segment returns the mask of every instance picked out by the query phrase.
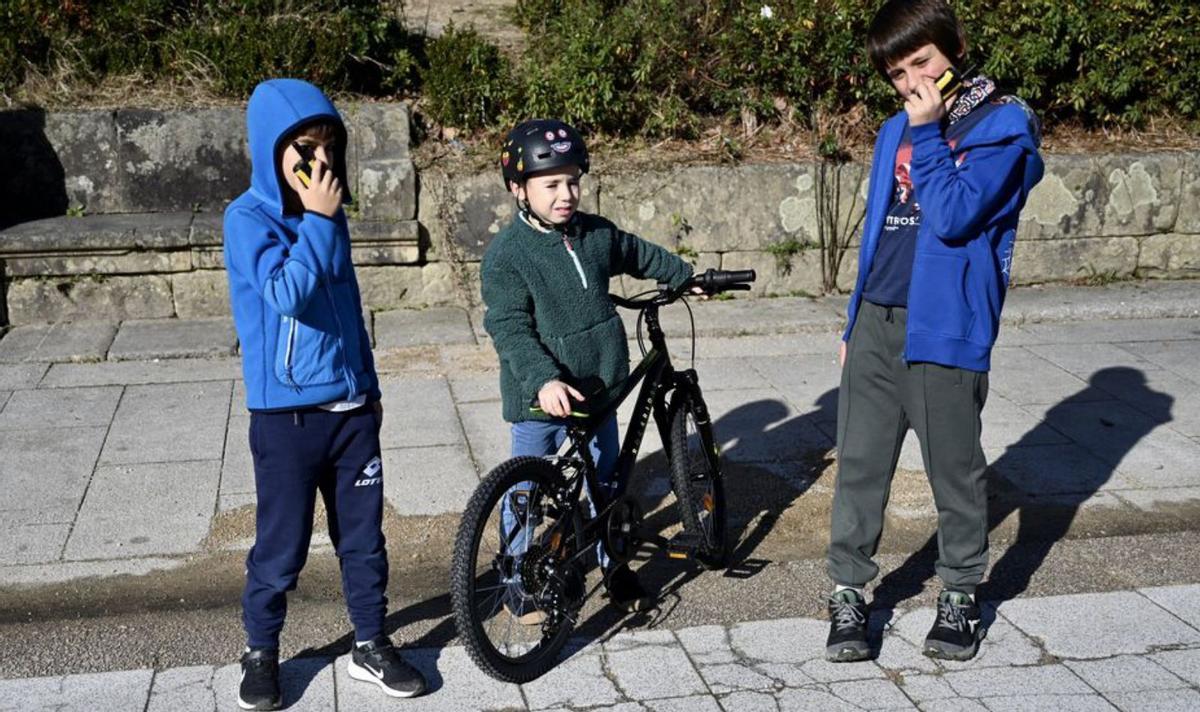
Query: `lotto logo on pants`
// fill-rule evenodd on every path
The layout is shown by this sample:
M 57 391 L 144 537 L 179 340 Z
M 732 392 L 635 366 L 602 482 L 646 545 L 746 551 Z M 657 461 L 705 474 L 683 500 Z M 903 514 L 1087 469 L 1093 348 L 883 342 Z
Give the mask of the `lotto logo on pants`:
M 382 480 L 381 474 L 382 466 L 381 457 L 375 456 L 363 468 L 360 478 L 355 481 L 354 487 L 362 487 L 380 484 Z

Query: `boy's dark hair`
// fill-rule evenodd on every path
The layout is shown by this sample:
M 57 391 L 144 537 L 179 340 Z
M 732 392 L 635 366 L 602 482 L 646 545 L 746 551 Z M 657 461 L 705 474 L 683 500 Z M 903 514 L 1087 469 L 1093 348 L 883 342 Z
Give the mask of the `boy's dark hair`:
M 932 43 L 954 64 L 960 64 L 965 51 L 965 33 L 952 9 L 945 0 L 887 0 L 876 13 L 868 29 L 867 50 L 870 60 L 876 69 L 886 78 L 888 66 L 901 60 L 924 45 Z

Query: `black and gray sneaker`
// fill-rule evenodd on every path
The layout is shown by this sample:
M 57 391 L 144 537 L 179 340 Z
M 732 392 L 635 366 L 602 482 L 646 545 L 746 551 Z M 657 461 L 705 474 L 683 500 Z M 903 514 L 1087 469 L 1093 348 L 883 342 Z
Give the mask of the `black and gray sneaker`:
M 831 623 L 825 654 L 826 660 L 833 662 L 848 662 L 866 660 L 872 655 L 868 641 L 868 620 L 869 610 L 865 600 L 859 592 L 853 589 L 843 589 L 832 594 L 828 600 L 828 611 Z
M 241 657 L 241 677 L 238 696 L 238 706 L 244 710 L 279 710 L 282 705 L 282 696 L 279 683 L 278 649 L 248 649 Z
M 976 654 L 982 630 L 980 624 L 980 609 L 967 593 L 944 589 L 939 595 L 935 622 L 924 643 L 924 655 L 934 658 L 949 660 L 969 660 Z
M 362 646 L 355 646 L 348 664 L 348 673 L 354 679 L 377 684 L 388 696 L 404 698 L 415 697 L 425 691 L 426 683 L 421 673 L 413 667 L 402 660 L 398 652 L 386 636 L 380 636 Z

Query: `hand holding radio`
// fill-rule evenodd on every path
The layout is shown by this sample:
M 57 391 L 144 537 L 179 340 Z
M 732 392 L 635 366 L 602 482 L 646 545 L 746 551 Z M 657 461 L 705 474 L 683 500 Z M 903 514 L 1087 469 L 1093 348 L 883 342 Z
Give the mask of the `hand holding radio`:
M 295 163 L 292 170 L 301 185 L 297 190 L 302 204 L 306 211 L 314 212 L 333 218 L 342 203 L 343 194 L 340 183 L 333 171 L 325 162 L 318 159 L 314 147 L 297 141 L 291 144 L 301 159 Z
M 940 121 L 942 117 L 946 114 L 945 99 L 934 80 L 927 78 L 922 78 L 913 88 L 912 92 L 906 97 L 904 106 L 909 118 L 909 125 L 913 127 Z

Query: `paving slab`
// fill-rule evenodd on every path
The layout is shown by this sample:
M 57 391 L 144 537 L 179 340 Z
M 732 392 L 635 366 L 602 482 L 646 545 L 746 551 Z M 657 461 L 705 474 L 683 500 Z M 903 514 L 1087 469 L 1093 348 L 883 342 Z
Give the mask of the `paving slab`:
M 541 678 L 521 686 L 531 711 L 555 707 L 589 707 L 601 705 L 612 705 L 627 700 L 612 679 L 606 675 L 605 663 L 598 646 L 570 656 Z
M 460 446 L 433 446 L 416 448 L 390 449 L 383 451 L 383 483 L 385 496 L 399 515 L 430 515 L 453 512 L 461 512 L 480 481 L 474 466 Z
M 1182 690 L 1148 691 L 1133 693 L 1124 693 L 1114 694 L 1107 696 L 1110 702 L 1123 712 L 1193 712 L 1200 708 L 1200 690 Z
M 1200 585 L 1183 585 L 1177 586 L 1146 588 L 1139 590 L 1139 592 L 1184 621 L 1194 628 L 1200 629 Z
M 899 710 L 916 708 L 895 683 L 890 680 L 861 680 L 828 684 L 828 688 L 833 695 L 865 710 Z
M 150 690 L 153 670 L 136 670 L 20 680 L 0 680 L 0 710 L 28 712 L 42 711 L 65 712 L 92 712 L 96 710 L 141 710 L 145 708 Z
M 606 668 L 618 688 L 634 700 L 689 696 L 708 692 L 705 683 L 688 658 L 672 636 L 662 643 L 648 642 L 633 646 L 627 646 L 627 642 L 638 639 L 628 633 L 613 637 L 605 646 Z
M 989 374 L 989 390 L 1018 405 L 1039 404 L 1056 404 L 1068 399 L 1073 401 L 1092 400 L 1110 400 L 1112 396 L 1101 391 L 1090 390 L 1086 381 L 1024 348 L 998 347 L 993 350 L 992 361 L 992 370 Z
M 776 697 L 779 709 L 800 712 L 847 712 L 861 710 L 858 706 L 838 698 L 830 692 L 820 689 L 790 689 L 780 692 Z
M 53 428 L 42 427 L 4 432 L 0 449 L 0 499 L 0 516 L 7 524 L 68 524 L 73 521 L 89 481 L 107 431 L 106 427 Z
M 1071 320 L 1065 323 L 1051 323 L 1027 324 L 1001 330 L 1000 338 L 1006 345 L 1022 345 L 1068 343 L 1106 343 L 1196 340 L 1200 335 L 1194 325 L 1195 319 L 1141 319 L 1085 321 Z
M 1149 487 L 1179 487 L 1200 485 L 1200 469 L 1194 466 L 1200 459 L 1200 448 L 1190 439 L 1163 427 L 1170 417 L 1165 414 L 1153 417 L 1120 402 L 1106 403 L 1074 403 L 1057 405 L 1045 414 L 1047 423 L 1141 485 Z
M 1015 695 L 985 698 L 981 700 L 990 712 L 1040 712 L 1044 711 L 1065 712 L 1115 712 L 1116 708 L 1101 696 L 1094 694 L 1070 694 L 1048 693 L 1035 695 Z
M 1155 368 L 1146 370 L 1130 369 L 1104 369 L 1096 380 L 1097 387 L 1109 393 L 1115 398 L 1163 424 L 1174 431 L 1190 436 L 1200 435 L 1200 399 L 1190 398 L 1185 395 L 1200 390 L 1200 384 L 1168 370 Z M 1195 358 L 1200 360 L 1200 349 L 1196 350 Z
M 231 391 L 230 382 L 210 382 L 128 386 L 114 418 L 101 459 L 101 464 L 120 464 L 209 460 L 219 460 L 225 439 Z
M 6 523 L 0 526 L 0 565 L 15 565 L 36 564 L 58 560 L 71 527 L 69 523 L 59 523 L 41 524 L 37 523 L 17 524 Z
M 122 394 L 122 388 L 118 386 L 108 386 L 60 390 L 27 390 L 13 392 L 0 415 L 0 431 L 52 427 L 76 427 L 107 426 L 112 419 Z
M 0 363 L 37 362 L 82 362 L 103 360 L 117 332 L 117 323 L 108 321 L 78 321 L 57 323 L 52 325 L 33 325 L 13 327 L 0 341 Z
M 1065 658 L 1092 659 L 1124 654 L 1142 654 L 1164 646 L 1200 645 L 1200 631 L 1181 625 L 1176 617 L 1161 608 L 1148 606 L 1145 598 L 1133 592 L 1116 592 L 1104 594 L 1080 594 L 1032 599 L 1019 599 L 1007 602 L 999 609 L 1001 615 L 1026 634 L 1040 641 L 1049 654 Z M 1138 616 L 1131 616 L 1129 611 L 1138 611 Z M 1082 630 L 1089 631 L 1088 635 L 1079 635 Z
M 219 705 L 219 698 L 235 694 L 234 690 L 223 690 L 215 688 L 213 680 L 215 668 L 208 666 L 196 666 L 164 670 L 155 674 L 146 712 L 173 712 L 184 710 L 191 712 L 216 712 Z
M 85 497 L 65 551 L 66 558 L 76 560 L 193 553 L 207 534 L 216 502 L 220 465 L 217 461 L 202 462 L 137 464 L 98 467 Z M 137 507 L 130 507 L 130 501 L 137 501 Z
M 1176 341 L 1143 341 L 1135 343 L 1118 344 L 1118 346 L 1146 359 L 1195 383 L 1200 383 L 1200 358 L 1197 358 L 1197 352 L 1200 348 L 1200 339 Z
M 59 584 L 89 578 L 109 578 L 117 576 L 140 576 L 157 571 L 165 571 L 178 568 L 187 562 L 183 558 L 141 557 L 140 558 L 77 562 L 73 561 L 28 565 L 0 566 L 0 586 L 31 587 Z
M 469 407 L 460 409 L 460 414 L 471 456 L 481 474 L 485 474 L 505 460 L 509 459 L 511 452 L 511 426 L 501 418 L 501 404 L 498 400 L 473 404 Z
M 785 679 L 786 672 L 781 666 L 793 666 L 808 679 L 822 682 L 836 682 L 849 680 L 882 678 L 886 676 L 885 671 L 873 663 L 847 665 L 824 661 L 824 649 L 829 624 L 824 621 L 795 618 L 770 621 L 742 623 L 731 627 L 729 633 L 732 649 L 743 658 L 767 664 L 758 668 L 768 674 Z
M 1073 443 L 1066 445 L 1045 445 L 1007 448 L 997 457 L 989 457 L 991 469 L 1028 495 L 1040 497 L 1051 495 L 1071 495 L 1070 504 L 1079 504 L 1100 490 L 1125 490 L 1140 486 L 1137 480 L 1101 460 L 1085 447 Z M 1057 501 L 1065 501 L 1062 496 Z
M 226 431 L 219 495 L 223 498 L 238 494 L 253 494 L 255 490 L 253 460 L 249 445 L 249 416 L 243 413 L 229 419 Z
M 1032 345 L 1024 347 L 1029 351 L 1064 370 L 1084 380 L 1090 381 L 1096 373 L 1110 369 L 1132 370 L 1140 373 L 1149 370 L 1159 370 L 1157 364 L 1137 354 L 1135 345 L 1120 346 L 1110 343 L 1097 342 L 1084 344 L 1077 343 Z M 1194 342 L 1177 342 L 1184 345 Z
M 40 383 L 41 388 L 54 388 L 107 385 L 133 385 L 241 379 L 241 362 L 237 359 L 180 359 L 172 360 L 107 362 L 90 364 L 53 364 Z
M 36 388 L 50 366 L 46 363 L 8 364 L 0 363 L 0 389 L 7 391 Z
M 1112 658 L 1097 660 L 1068 660 L 1063 663 L 1096 690 L 1107 695 L 1111 693 L 1131 693 L 1147 691 L 1186 688 L 1188 684 L 1149 658 L 1133 656 L 1118 656 Z
M 716 391 L 705 395 L 713 423 L 714 432 L 721 445 L 723 457 L 732 462 L 778 462 L 803 460 L 813 451 L 828 449 L 833 444 L 825 433 L 818 428 L 811 418 L 802 415 L 772 389 L 746 391 Z
M 1063 665 L 1053 664 L 1044 666 L 1006 667 L 952 671 L 945 673 L 944 678 L 953 690 L 960 695 L 970 698 L 1008 697 L 1018 693 L 1025 695 L 1088 695 L 1093 693 L 1092 689 Z
M 1176 650 L 1159 652 L 1150 656 L 1155 662 L 1179 677 L 1194 687 L 1200 687 L 1200 650 L 1194 649 Z
M 440 445 L 461 445 L 465 439 L 447 381 L 439 376 L 430 378 L 385 376 L 381 380 L 380 385 L 383 396 L 384 418 L 380 436 L 383 449 Z
M 837 361 L 836 348 L 827 353 L 798 355 L 791 358 L 780 358 L 772 357 L 743 359 L 740 363 L 752 368 L 764 377 L 771 387 L 775 388 L 800 413 L 818 422 L 836 423 L 837 393 L 841 376 L 841 368 Z M 702 380 L 702 388 L 707 385 Z M 739 360 L 732 363 L 737 366 Z
M 109 360 L 118 361 L 233 356 L 237 339 L 232 318 L 224 317 L 197 319 L 173 319 L 129 320 L 122 323 L 108 353 Z
M 475 343 L 476 339 L 466 311 L 456 307 L 433 307 L 420 310 L 403 309 L 378 312 L 374 314 L 374 336 L 377 349 L 404 348 L 432 344 Z
M 499 371 L 492 371 L 484 373 L 450 373 L 448 377 L 454 401 L 458 404 L 474 403 L 488 401 L 498 401 L 501 397 L 499 386 Z

